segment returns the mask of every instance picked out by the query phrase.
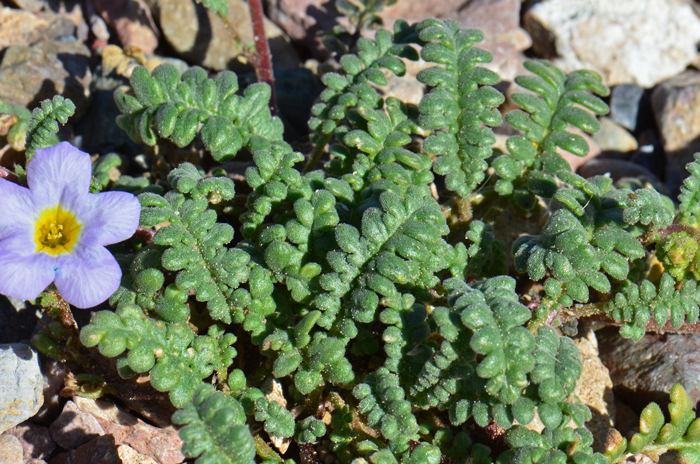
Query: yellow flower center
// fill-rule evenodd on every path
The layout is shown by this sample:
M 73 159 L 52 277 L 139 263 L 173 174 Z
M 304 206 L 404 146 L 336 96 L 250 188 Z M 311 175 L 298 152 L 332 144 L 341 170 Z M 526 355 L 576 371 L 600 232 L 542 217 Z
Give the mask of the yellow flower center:
M 43 251 L 51 255 L 55 255 L 70 252 L 77 241 L 78 236 L 82 226 L 76 219 L 74 215 L 57 205 L 56 207 L 45 209 L 40 215 L 35 224 L 35 241 L 37 245 L 36 252 Z

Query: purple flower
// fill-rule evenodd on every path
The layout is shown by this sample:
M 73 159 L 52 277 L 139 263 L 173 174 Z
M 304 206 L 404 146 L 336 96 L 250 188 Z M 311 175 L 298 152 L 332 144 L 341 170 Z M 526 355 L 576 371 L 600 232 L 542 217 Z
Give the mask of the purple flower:
M 0 178 L 0 293 L 21 299 L 30 300 L 35 298 L 53 281 L 65 301 L 79 308 L 89 308 L 106 300 L 120 285 L 121 271 L 115 259 L 104 246 L 122 241 L 132 236 L 139 223 L 140 204 L 133 195 L 123 192 L 88 193 L 91 179 L 91 156 L 64 142 L 49 148 L 37 150 L 27 167 L 28 189 Z

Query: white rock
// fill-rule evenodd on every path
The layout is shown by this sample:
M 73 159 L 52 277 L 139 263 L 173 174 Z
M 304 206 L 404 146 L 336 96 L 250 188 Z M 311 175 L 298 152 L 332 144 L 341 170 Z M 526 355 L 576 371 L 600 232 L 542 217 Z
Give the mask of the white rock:
M 20 423 L 33 416 L 43 403 L 43 378 L 39 366 L 37 353 L 28 345 L 19 343 L 0 345 L 0 433 Z
M 525 15 L 524 26 L 533 37 L 534 47 L 543 53 L 557 56 L 554 62 L 567 72 L 582 69 L 591 69 L 600 73 L 608 86 L 633 82 L 647 88 L 684 70 L 697 54 L 696 44 L 700 41 L 700 19 L 686 0 L 544 0 L 532 7 Z

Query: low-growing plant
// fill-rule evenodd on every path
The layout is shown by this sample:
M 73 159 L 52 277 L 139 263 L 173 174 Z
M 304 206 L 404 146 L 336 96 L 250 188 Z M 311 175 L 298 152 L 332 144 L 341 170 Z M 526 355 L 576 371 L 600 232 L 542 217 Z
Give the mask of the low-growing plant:
M 283 124 L 270 110 L 271 87 L 260 82 L 240 91 L 236 74 L 225 70 L 212 78 L 196 66 L 181 74 L 171 65 L 133 70 L 130 88 L 116 91 L 120 127 L 136 142 L 155 147 L 166 163 L 173 145 L 202 147 L 207 166 L 245 156 L 252 160 L 242 180 L 219 168 L 206 172 L 203 163 L 180 163 L 168 173 L 112 182 L 107 172 L 121 163 L 116 156 L 96 160 L 91 191 L 124 190 L 137 193 L 141 206 L 140 229 L 132 240 L 113 249 L 124 277 L 109 302 L 114 309 L 98 311 L 80 333 L 81 344 L 113 359 L 121 379 L 146 378 L 179 409 L 173 417 L 183 440 L 183 453 L 200 463 L 472 463 L 613 464 L 636 452 L 656 456 L 675 449 L 682 463 L 700 463 L 700 426 L 687 395 L 679 385 L 671 391 L 670 424 L 654 403 L 642 412 L 640 431 L 628 442 L 613 431 L 607 444 L 596 444 L 586 426 L 592 412 L 572 394 L 583 369 L 579 351 L 559 323 L 592 315 L 621 324 L 621 336 L 638 339 L 649 329 L 677 330 L 697 322 L 700 299 L 700 201 L 700 155 L 691 165 L 678 204 L 650 187 L 629 188 L 605 175 L 586 179 L 572 172 L 562 153 L 585 157 L 589 147 L 581 132 L 596 133 L 608 91 L 597 74 L 585 70 L 566 74 L 544 60 L 524 64 L 529 73 L 514 80 L 524 91 L 511 97 L 520 108 L 500 116 L 505 97 L 496 87 L 500 76 L 484 67 L 492 53 L 477 47 L 483 33 L 459 28 L 456 22 L 432 19 L 411 25 L 398 20 L 392 32 L 380 28 L 373 39 L 359 37 L 337 56 L 337 69 L 322 76 L 324 90 L 309 122 L 314 148 L 299 154 L 283 138 Z M 35 112 L 27 130 L 28 157 L 47 144 L 74 107 L 58 97 Z M 420 58 L 430 65 L 416 76 L 429 90 L 416 107 L 382 93 L 390 76 L 403 77 L 407 61 Z M 376 12 L 388 2 L 340 2 L 358 29 L 377 23 Z M 57 331 L 38 334 L 34 345 L 51 355 L 74 350 Z M 507 123 L 521 133 L 508 138 L 505 151 L 496 150 L 493 128 Z M 221 2 L 201 2 L 224 14 Z

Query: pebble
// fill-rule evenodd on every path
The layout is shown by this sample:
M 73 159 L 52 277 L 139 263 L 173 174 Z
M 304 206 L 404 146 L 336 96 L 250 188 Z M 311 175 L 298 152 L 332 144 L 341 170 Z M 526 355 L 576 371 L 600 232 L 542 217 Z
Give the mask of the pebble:
M 29 345 L 18 343 L 0 345 L 0 383 L 0 433 L 22 422 L 35 414 L 43 402 L 43 378 L 39 366 L 38 355 Z
M 653 91 L 651 99 L 654 114 L 662 141 L 667 162 L 666 169 L 666 182 L 673 195 L 677 193 L 682 182 L 688 175 L 685 165 L 693 160 L 693 153 L 700 151 L 700 71 L 687 71 L 661 84 Z
M 634 83 L 644 88 L 648 88 L 683 71 L 697 56 L 696 44 L 700 39 L 700 21 L 689 2 L 676 0 L 544 0 L 535 4 L 524 15 L 524 26 L 533 38 L 533 49 L 538 56 L 551 59 L 567 73 L 580 69 L 590 69 L 599 72 L 608 86 L 624 83 Z
M 13 435 L 3 434 L 0 437 L 0 464 L 17 464 L 23 462 L 23 450 L 22 445 L 19 439 Z
M 616 181 L 625 177 L 644 177 L 649 181 L 653 183 L 661 183 L 660 179 L 652 172 L 642 166 L 629 161 L 617 159 L 603 158 L 597 158 L 589 161 L 576 170 L 577 173 L 585 178 L 589 178 L 598 175 L 604 175 L 608 174 Z
M 40 355 L 40 367 L 43 378 L 43 392 L 44 402 L 35 415 L 30 418 L 31 422 L 48 427 L 60 414 L 67 399 L 59 395 L 64 386 L 64 380 L 68 374 L 68 369 L 65 363 Z
M 634 151 L 638 148 L 638 144 L 636 138 L 620 125 L 619 125 L 610 118 L 606 117 L 599 118 L 600 130 L 591 136 L 603 152 L 611 152 L 626 153 Z

